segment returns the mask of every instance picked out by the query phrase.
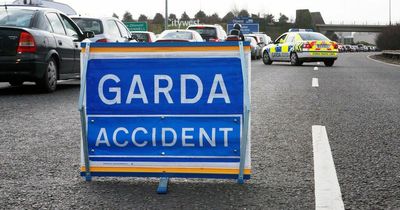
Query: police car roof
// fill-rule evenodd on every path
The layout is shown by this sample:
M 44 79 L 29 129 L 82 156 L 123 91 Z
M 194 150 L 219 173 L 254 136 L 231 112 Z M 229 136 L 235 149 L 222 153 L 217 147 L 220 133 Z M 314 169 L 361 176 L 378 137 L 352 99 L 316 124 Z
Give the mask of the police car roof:
M 313 32 L 313 30 L 311 29 L 305 29 L 291 28 L 291 30 L 290 28 L 288 32 Z

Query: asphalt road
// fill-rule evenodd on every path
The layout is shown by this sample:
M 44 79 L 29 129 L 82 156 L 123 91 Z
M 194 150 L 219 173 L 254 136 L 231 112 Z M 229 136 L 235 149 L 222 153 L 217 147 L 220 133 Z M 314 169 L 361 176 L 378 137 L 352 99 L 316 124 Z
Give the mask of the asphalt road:
M 85 182 L 79 175 L 80 147 L 80 123 L 77 108 L 80 81 L 63 81 L 58 91 L 52 94 L 41 94 L 30 83 L 20 88 L 13 88 L 4 83 L 0 84 L 0 209 L 74 209 L 78 208 L 87 209 L 242 209 L 315 209 L 315 193 L 312 129 L 313 124 L 326 126 L 343 202 L 346 209 L 400 209 L 400 81 L 400 68 L 370 61 L 365 53 L 354 54 L 342 54 L 334 67 L 329 68 L 319 65 L 319 70 L 314 72 L 315 62 L 294 68 L 285 62 L 266 66 L 260 61 L 252 61 L 252 179 L 241 186 L 234 181 L 220 180 L 173 179 L 169 186 L 169 193 L 165 195 L 156 194 L 158 179 L 118 178 L 95 178 L 93 182 Z M 319 87 L 312 87 L 312 78 L 319 78 Z

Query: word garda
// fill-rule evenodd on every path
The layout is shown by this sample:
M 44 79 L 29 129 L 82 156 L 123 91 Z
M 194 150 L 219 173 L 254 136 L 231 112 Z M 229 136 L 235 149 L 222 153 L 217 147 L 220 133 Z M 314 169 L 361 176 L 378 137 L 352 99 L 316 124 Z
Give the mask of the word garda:
M 146 104 L 152 103 L 156 104 L 160 104 L 160 99 L 162 96 L 166 100 L 168 104 L 174 104 L 177 100 L 181 104 L 195 104 L 202 98 L 204 93 L 207 98 L 207 104 L 211 104 L 216 100 L 222 100 L 226 104 L 230 104 L 231 102 L 222 74 L 215 74 L 210 88 L 204 88 L 203 81 L 197 76 L 193 74 L 180 74 L 180 97 L 179 99 L 171 97 L 170 93 L 174 86 L 173 79 L 171 76 L 162 74 L 154 75 L 153 85 L 154 91 L 151 95 L 153 95 L 153 98 L 149 98 L 149 94 L 146 87 L 143 82 L 140 74 L 134 74 L 132 78 L 131 77 L 130 87 L 127 94 L 122 94 L 123 89 L 119 85 L 121 78 L 114 74 L 107 74 L 101 78 L 98 84 L 98 95 L 102 102 L 107 105 L 139 103 Z M 187 94 L 187 87 L 189 82 L 197 87 L 196 95 L 189 97 Z M 112 84 L 106 88 L 104 83 Z M 192 92 L 195 87 L 192 85 L 190 87 Z M 210 90 L 206 94 L 204 90 Z M 126 95 L 126 98 L 122 98 L 122 95 Z M 111 93 L 113 97 L 109 97 Z

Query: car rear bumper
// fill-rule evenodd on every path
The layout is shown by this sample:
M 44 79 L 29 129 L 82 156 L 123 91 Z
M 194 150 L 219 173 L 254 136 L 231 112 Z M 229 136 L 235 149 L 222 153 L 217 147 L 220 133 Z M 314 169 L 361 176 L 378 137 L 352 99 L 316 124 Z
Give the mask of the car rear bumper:
M 35 81 L 43 76 L 46 68 L 46 63 L 38 61 L 34 59 L 19 59 L 14 56 L 0 56 L 0 82 L 7 82 L 15 80 L 31 81 Z
M 336 51 L 318 51 L 314 52 L 313 51 L 309 52 L 301 52 L 297 53 L 298 57 L 301 61 L 316 61 L 333 60 L 331 59 L 336 60 L 338 56 L 337 57 L 338 52 Z

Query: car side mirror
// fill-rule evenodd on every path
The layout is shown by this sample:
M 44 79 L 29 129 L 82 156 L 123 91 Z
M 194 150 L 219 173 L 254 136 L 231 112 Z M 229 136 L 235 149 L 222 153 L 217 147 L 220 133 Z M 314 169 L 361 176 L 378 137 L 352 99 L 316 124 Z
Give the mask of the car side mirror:
M 88 38 L 93 38 L 95 35 L 93 31 L 87 31 L 83 32 L 83 35 L 85 39 Z

